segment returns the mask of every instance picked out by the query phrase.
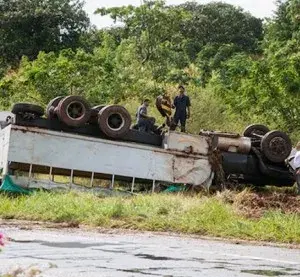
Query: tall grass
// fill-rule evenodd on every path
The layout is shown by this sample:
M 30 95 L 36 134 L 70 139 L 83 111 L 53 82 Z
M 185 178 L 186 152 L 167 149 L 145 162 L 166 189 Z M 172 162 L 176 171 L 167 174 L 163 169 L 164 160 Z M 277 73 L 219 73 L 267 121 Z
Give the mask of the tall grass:
M 196 234 L 228 238 L 249 239 L 253 240 L 290 243 L 300 243 L 300 216 L 296 214 L 284 214 L 275 210 L 267 212 L 260 219 L 252 219 L 244 217 L 232 205 L 228 204 L 219 197 L 191 197 L 180 195 L 159 195 L 134 197 L 129 199 L 111 198 L 101 198 L 88 194 L 55 194 L 39 192 L 29 197 L 25 196 L 13 198 L 4 195 L 0 195 L 0 219 L 15 219 L 48 221 L 60 223 L 64 222 L 69 223 L 84 224 L 109 228 L 117 228 L 152 231 L 168 231 L 189 234 Z

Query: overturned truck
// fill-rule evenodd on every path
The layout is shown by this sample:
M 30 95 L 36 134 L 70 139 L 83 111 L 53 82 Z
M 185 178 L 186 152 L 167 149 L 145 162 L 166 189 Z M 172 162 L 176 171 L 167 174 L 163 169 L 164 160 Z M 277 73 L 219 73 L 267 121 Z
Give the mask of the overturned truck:
M 295 181 L 292 169 L 292 159 L 287 159 L 291 157 L 292 145 L 290 138 L 284 133 L 280 131 L 270 131 L 266 126 L 255 124 L 247 127 L 241 137 L 239 134 L 233 134 L 213 132 L 201 131 L 199 135 L 208 136 L 213 136 L 218 137 L 218 149 L 221 153 L 222 167 L 225 177 L 228 182 L 251 184 L 258 186 L 274 185 L 275 186 L 293 186 Z
M 214 181 L 223 182 L 240 182 L 261 185 L 293 186 L 294 178 L 285 162 L 292 150 L 292 143 L 286 134 L 276 131 L 270 131 L 265 126 L 259 125 L 248 126 L 243 135 L 203 131 L 198 135 L 184 134 L 158 128 L 150 133 L 140 132 L 132 127 L 131 116 L 124 107 L 117 105 L 99 105 L 92 108 L 86 100 L 78 96 L 68 96 L 58 97 L 50 101 L 45 112 L 41 106 L 25 103 L 18 103 L 13 106 L 12 115 L 8 116 L 1 124 L 0 139 L 0 166 L 3 178 L 7 175 L 17 184 L 27 188 L 41 187 L 47 189 L 59 186 L 54 176 L 68 176 L 70 188 L 76 178 L 85 178 L 90 180 L 84 185 L 91 187 L 101 179 L 111 180 L 110 188 L 114 187 L 116 181 L 131 183 L 131 192 L 135 191 L 135 184 L 141 182 L 151 184 L 151 191 L 155 191 L 157 186 L 162 183 L 173 184 L 188 184 L 209 188 Z M 169 104 L 167 113 L 158 101 L 158 107 L 162 115 L 166 117 L 166 125 L 170 126 L 171 122 Z M 222 180 L 214 176 L 222 176 Z

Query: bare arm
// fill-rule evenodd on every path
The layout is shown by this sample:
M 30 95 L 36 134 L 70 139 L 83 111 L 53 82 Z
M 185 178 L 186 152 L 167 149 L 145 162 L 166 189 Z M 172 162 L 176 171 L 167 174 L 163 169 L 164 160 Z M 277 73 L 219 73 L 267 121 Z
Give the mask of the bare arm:
M 141 108 L 139 112 L 139 115 L 143 118 L 148 119 L 149 117 L 147 114 L 147 109 L 145 108 Z
M 145 113 L 141 111 L 140 114 L 141 117 L 146 119 L 150 117 Z

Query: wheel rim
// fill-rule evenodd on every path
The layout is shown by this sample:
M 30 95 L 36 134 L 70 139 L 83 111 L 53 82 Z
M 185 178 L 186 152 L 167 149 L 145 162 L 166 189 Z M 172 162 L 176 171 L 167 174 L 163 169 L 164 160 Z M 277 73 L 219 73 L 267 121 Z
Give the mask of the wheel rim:
M 107 124 L 111 130 L 118 131 L 120 130 L 124 127 L 125 123 L 125 121 L 122 115 L 118 113 L 114 113 L 116 114 L 111 114 L 107 119 Z
M 271 151 L 273 155 L 282 155 L 286 154 L 288 150 L 287 147 L 285 139 L 284 139 L 280 137 L 276 137 L 272 139 L 269 144 L 270 148 Z
M 78 120 L 82 119 L 85 115 L 86 111 L 85 107 L 82 103 L 75 101 L 73 102 L 72 102 L 67 106 L 66 111 L 69 118 L 73 120 Z

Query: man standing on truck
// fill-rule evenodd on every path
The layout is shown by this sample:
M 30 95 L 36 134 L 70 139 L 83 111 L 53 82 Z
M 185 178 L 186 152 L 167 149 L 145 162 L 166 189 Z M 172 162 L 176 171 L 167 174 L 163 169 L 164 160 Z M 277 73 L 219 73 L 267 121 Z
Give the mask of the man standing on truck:
M 190 118 L 190 108 L 191 104 L 190 99 L 186 94 L 185 86 L 181 85 L 177 88 L 179 89 L 179 95 L 175 97 L 174 102 L 173 108 L 175 108 L 176 109 L 174 117 L 174 121 L 175 129 L 180 121 L 181 128 L 181 132 L 186 132 L 186 120 Z
M 136 115 L 137 119 L 137 124 L 139 131 L 146 132 L 151 132 L 155 123 L 155 119 L 151 117 L 148 116 L 148 108 L 150 104 L 150 100 L 149 99 L 145 99 L 143 102 L 143 104 L 139 107 Z

